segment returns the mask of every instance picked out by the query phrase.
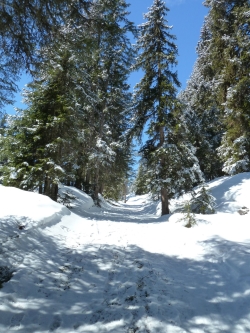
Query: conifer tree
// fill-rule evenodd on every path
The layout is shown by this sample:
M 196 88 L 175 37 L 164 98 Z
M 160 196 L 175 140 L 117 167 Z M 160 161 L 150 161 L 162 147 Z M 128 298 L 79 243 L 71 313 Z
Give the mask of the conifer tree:
M 128 90 L 127 78 L 133 57 L 133 52 L 127 35 L 128 31 L 134 31 L 133 25 L 127 19 L 127 4 L 122 0 L 99 0 L 94 2 L 89 13 L 89 25 L 82 24 L 77 26 L 71 20 L 58 31 L 58 36 L 53 43 L 40 49 L 39 54 L 41 62 L 37 64 L 35 78 L 26 91 L 26 103 L 30 106 L 12 120 L 4 138 L 4 151 L 10 151 L 8 163 L 4 169 L 4 183 L 31 190 L 39 186 L 39 191 L 56 200 L 59 180 L 86 190 L 98 203 L 98 193 L 103 193 L 114 198 L 118 198 L 118 192 L 130 170 L 131 158 L 131 150 L 130 143 L 126 138 L 125 133 L 128 127 L 129 109 L 131 95 Z
M 249 114 L 249 87 L 250 83 L 249 72 L 250 74 L 249 66 L 250 56 L 249 51 L 250 43 L 249 39 L 250 29 L 250 19 L 249 14 L 250 6 L 249 1 L 239 0 L 222 0 L 224 1 L 207 0 L 204 4 L 210 8 L 209 14 L 211 37 L 211 42 L 209 59 L 214 75 L 214 89 L 216 92 L 216 98 L 222 109 L 223 119 L 226 129 L 223 136 L 221 145 L 218 151 L 220 157 L 224 163 L 223 171 L 229 174 L 232 174 L 250 170 L 250 153 L 249 145 L 250 139 L 249 135 L 250 131 Z
M 180 93 L 178 97 L 183 104 L 184 111 L 181 115 L 180 119 L 183 125 L 186 126 L 189 134 L 189 139 L 196 149 L 196 155 L 199 161 L 200 167 L 206 180 L 210 180 L 223 175 L 222 168 L 222 163 L 218 157 L 217 150 L 221 143 L 222 135 L 225 130 L 222 119 L 222 108 L 217 99 L 214 81 L 214 71 L 211 65 L 211 32 L 210 25 L 212 24 L 209 16 L 205 18 L 197 48 L 197 59 L 194 66 L 193 71 L 187 83 L 185 90 Z
M 131 95 L 127 81 L 134 55 L 131 43 L 128 37 L 129 32 L 134 33 L 135 29 L 134 26 L 128 19 L 127 3 L 123 0 L 97 0 L 91 9 L 90 14 L 94 17 L 91 34 L 93 37 L 93 43 L 92 60 L 89 65 L 93 91 L 97 97 L 96 101 L 90 108 L 90 118 L 93 125 L 91 134 L 92 148 L 89 157 L 89 167 L 91 170 L 91 176 L 94 187 L 93 196 L 94 200 L 98 203 L 98 193 L 104 192 L 111 193 L 109 189 L 105 191 L 105 186 L 109 186 L 119 187 L 115 180 L 119 181 L 124 178 L 129 169 L 129 164 L 131 154 L 129 142 L 126 142 L 124 135 L 128 128 L 128 124 L 130 116 Z
M 201 174 L 191 146 L 183 142 L 183 133 L 176 122 L 175 113 L 178 108 L 178 102 L 176 96 L 177 88 L 180 84 L 177 77 L 177 73 L 173 71 L 173 67 L 177 62 L 177 48 L 174 42 L 175 38 L 171 33 L 171 26 L 169 26 L 166 18 L 168 10 L 163 0 L 154 0 L 153 5 L 149 8 L 149 12 L 143 17 L 148 20 L 139 27 L 139 35 L 136 47 L 139 53 L 134 69 L 140 68 L 144 71 L 144 75 L 140 82 L 135 86 L 134 101 L 135 116 L 134 119 L 133 131 L 139 138 L 148 121 L 148 128 L 147 132 L 149 139 L 142 149 L 143 157 L 147 160 L 149 172 L 149 179 L 152 190 L 161 192 L 162 211 L 162 215 L 169 213 L 169 199 L 175 195 L 188 188 L 194 183 L 200 180 Z
M 204 183 L 198 190 L 198 191 L 194 193 L 193 197 L 190 202 L 192 212 L 199 214 L 214 214 L 215 212 L 215 207 L 216 203 L 215 202 L 215 198 L 214 198 Z
M 40 65 L 34 80 L 25 92 L 25 102 L 29 105 L 27 109 L 12 117 L 3 139 L 3 151 L 8 153 L 8 162 L 3 169 L 3 180 L 4 184 L 18 187 L 28 190 L 39 188 L 39 192 L 49 196 L 56 201 L 58 192 L 58 185 L 60 180 L 71 178 L 74 173 L 72 169 L 76 159 L 78 131 L 80 122 L 82 94 L 86 89 L 86 83 L 84 79 L 85 69 L 85 62 L 81 62 L 76 51 L 73 55 L 67 43 L 61 44 L 59 40 L 53 44 L 40 50 L 43 61 Z
M 140 195 L 148 193 L 149 191 L 147 184 L 147 174 L 146 161 L 141 160 L 139 166 L 136 178 L 134 182 L 135 193 L 136 195 Z

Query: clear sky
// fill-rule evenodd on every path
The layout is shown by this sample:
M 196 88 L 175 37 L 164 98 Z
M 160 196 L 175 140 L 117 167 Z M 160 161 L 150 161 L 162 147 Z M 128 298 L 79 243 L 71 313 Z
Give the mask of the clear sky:
M 173 25 L 172 33 L 177 37 L 176 44 L 177 44 L 179 53 L 177 71 L 179 80 L 182 85 L 181 89 L 184 89 L 187 81 L 191 73 L 196 57 L 195 49 L 200 36 L 200 32 L 207 10 L 202 4 L 202 0 L 167 0 L 166 2 L 167 6 L 170 10 L 167 17 L 169 25 Z M 148 12 L 148 8 L 153 4 L 153 0 L 128 0 L 126 1 L 132 5 L 129 8 L 131 21 L 138 25 L 144 22 L 142 14 Z M 140 79 L 142 74 L 141 73 L 133 73 L 129 81 L 132 88 Z M 25 74 L 19 84 L 21 90 L 30 80 Z M 26 107 L 20 103 L 22 99 L 19 93 L 16 97 L 16 106 L 23 108 Z M 11 105 L 5 109 L 9 113 L 13 113 L 13 107 Z

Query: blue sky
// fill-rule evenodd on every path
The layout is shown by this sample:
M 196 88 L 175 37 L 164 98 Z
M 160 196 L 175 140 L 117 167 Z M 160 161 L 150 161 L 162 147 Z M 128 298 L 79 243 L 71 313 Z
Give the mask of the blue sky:
M 191 73 L 196 57 L 196 53 L 195 51 L 197 43 L 199 39 L 201 27 L 203 23 L 205 15 L 207 14 L 207 9 L 202 4 L 202 0 L 167 0 L 166 2 L 167 6 L 170 10 L 167 17 L 169 25 L 173 25 L 172 33 L 177 36 L 176 45 L 177 43 L 179 53 L 177 71 L 179 80 L 182 85 L 181 89 L 184 89 L 187 81 Z M 152 5 L 153 0 L 127 0 L 131 5 L 129 9 L 131 13 L 129 18 L 137 25 L 143 23 L 143 13 L 148 12 L 148 8 Z M 132 74 L 129 82 L 132 88 L 141 79 L 142 72 Z M 22 98 L 20 94 L 16 95 L 16 106 L 22 108 L 26 107 L 21 102 Z M 29 78 L 24 74 L 19 84 L 21 90 L 25 84 L 29 82 Z M 9 113 L 13 113 L 13 106 L 9 106 L 5 109 Z

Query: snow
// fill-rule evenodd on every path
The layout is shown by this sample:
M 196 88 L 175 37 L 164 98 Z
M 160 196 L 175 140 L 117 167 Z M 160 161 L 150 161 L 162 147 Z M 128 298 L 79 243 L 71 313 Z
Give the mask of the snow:
M 4 273 L 14 274 L 8 282 L 3 283 L 0 292 L 0 332 L 41 333 L 50 332 L 71 333 L 75 332 L 88 333 L 98 332 L 129 333 L 191 333 L 250 332 L 250 214 L 240 215 L 239 209 L 247 213 L 249 208 L 250 173 L 243 173 L 234 176 L 218 178 L 207 185 L 216 200 L 216 214 L 208 215 L 196 215 L 197 225 L 189 229 L 185 228 L 178 209 L 188 197 L 188 194 L 171 202 L 171 211 L 176 213 L 161 217 L 158 213 L 158 203 L 152 201 L 148 195 L 140 196 L 130 195 L 126 204 L 105 202 L 101 196 L 102 208 L 93 207 L 93 200 L 82 192 L 71 187 L 60 189 L 77 197 L 70 210 L 42 195 L 0 185 L 0 221 L 1 225 L 0 244 L 0 280 Z

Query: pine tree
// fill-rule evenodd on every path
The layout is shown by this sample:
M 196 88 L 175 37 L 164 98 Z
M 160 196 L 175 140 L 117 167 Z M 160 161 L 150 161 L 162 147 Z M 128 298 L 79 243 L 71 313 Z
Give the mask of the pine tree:
M 195 215 L 192 210 L 190 201 L 188 201 L 185 203 L 184 210 L 184 215 L 180 220 L 180 221 L 184 220 L 186 222 L 185 226 L 186 228 L 190 228 L 197 224 L 195 217 Z
M 211 58 L 211 28 L 210 30 L 211 21 L 209 15 L 205 20 L 201 33 L 197 48 L 197 59 L 194 66 L 193 71 L 187 83 L 187 87 L 178 96 L 183 105 L 184 111 L 181 116 L 182 125 L 186 126 L 189 133 L 189 139 L 196 149 L 196 155 L 199 161 L 200 167 L 206 180 L 210 180 L 223 175 L 222 168 L 222 163 L 218 157 L 217 150 L 221 143 L 222 136 L 225 129 L 222 120 L 222 108 L 217 99 L 214 81 L 214 71 L 211 65 L 210 56 Z
M 190 203 L 192 212 L 199 214 L 214 214 L 215 212 L 215 208 L 216 202 L 215 204 L 215 199 L 207 188 L 206 185 L 202 185 L 194 195 Z
M 79 115 L 82 113 L 79 95 L 82 96 L 82 91 L 86 90 L 86 83 L 83 77 L 85 70 L 85 62 L 81 63 L 77 57 L 77 53 L 72 54 L 67 44 L 60 44 L 59 40 L 49 47 L 43 48 L 40 52 L 43 61 L 40 65 L 34 80 L 25 92 L 25 101 L 28 106 L 26 110 L 20 111 L 18 115 L 13 117 L 3 139 L 4 147 L 4 153 L 8 152 L 8 162 L 3 169 L 3 181 L 5 185 L 10 185 L 22 188 L 28 190 L 33 190 L 39 187 L 39 192 L 49 196 L 56 201 L 57 199 L 59 181 L 65 179 L 72 177 L 78 143 Z
M 166 17 L 168 9 L 162 0 L 154 0 L 153 5 L 149 8 L 149 12 L 144 16 L 147 21 L 139 27 L 139 37 L 136 46 L 137 50 L 140 51 L 134 68 L 137 69 L 141 68 L 144 72 L 144 76 L 135 88 L 134 99 L 134 105 L 135 113 L 133 130 L 136 135 L 140 137 L 146 124 L 148 123 L 148 128 L 147 133 L 150 139 L 146 143 L 142 149 L 143 157 L 147 160 L 151 191 L 161 192 L 162 211 L 162 215 L 169 213 L 169 199 L 175 195 L 185 190 L 201 179 L 200 171 L 192 148 L 188 143 L 184 144 L 183 137 L 184 133 L 178 126 L 175 116 L 176 111 L 179 106 L 176 96 L 177 88 L 180 84 L 178 80 L 177 75 L 172 69 L 177 63 L 176 59 L 177 55 L 177 48 L 174 42 L 175 38 L 170 32 L 172 27 L 168 25 Z
M 149 191 L 147 184 L 147 172 L 146 161 L 141 160 L 139 166 L 136 178 L 134 182 L 135 194 L 138 195 L 142 195 L 148 193 Z
M 130 114 L 129 107 L 131 103 L 131 95 L 127 81 L 134 55 L 130 41 L 128 37 L 129 32 L 134 33 L 135 28 L 128 18 L 127 3 L 123 0 L 98 0 L 94 4 L 91 10 L 90 15 L 95 18 L 91 27 L 92 30 L 93 42 L 92 60 L 89 67 L 93 90 L 97 97 L 96 101 L 90 108 L 90 117 L 92 125 L 91 138 L 92 145 L 91 152 L 89 156 L 89 168 L 94 189 L 93 194 L 94 201 L 98 202 L 98 193 L 111 193 L 110 188 L 112 186 L 117 187 L 120 180 L 124 178 L 129 169 L 129 165 L 131 158 L 130 143 L 126 141 L 124 133 L 127 131 Z M 105 190 L 106 186 L 110 189 Z
M 210 8 L 209 15 L 210 20 L 211 40 L 210 61 L 214 74 L 214 88 L 217 100 L 222 109 L 223 115 L 223 119 L 226 129 L 223 136 L 222 143 L 218 151 L 220 157 L 224 163 L 223 171 L 229 174 L 231 174 L 250 170 L 250 148 L 249 144 L 250 140 L 249 103 L 249 86 L 250 82 L 249 73 L 249 63 L 250 59 L 249 51 L 250 43 L 249 39 L 250 27 L 250 19 L 249 14 L 250 6 L 249 1 L 239 0 L 234 1 L 230 0 L 217 1 L 213 0 L 207 0 L 204 4 Z
M 70 20 L 58 31 L 58 35 L 53 44 L 47 45 L 39 50 L 40 61 L 37 65 L 34 80 L 28 87 L 26 93 L 26 103 L 30 106 L 13 119 L 4 139 L 5 145 L 5 151 L 10 151 L 8 164 L 4 171 L 4 184 L 12 185 L 31 190 L 39 186 L 39 192 L 45 194 L 56 200 L 58 184 L 61 181 L 87 191 L 98 202 L 98 193 L 103 193 L 114 198 L 118 198 L 118 193 L 130 170 L 131 158 L 131 146 L 125 135 L 128 127 L 129 109 L 131 95 L 127 81 L 130 66 L 133 59 L 133 52 L 127 35 L 128 31 L 134 31 L 133 25 L 127 19 L 127 4 L 122 0 L 100 0 L 94 2 L 89 13 L 89 25 L 83 24 L 76 27 L 74 22 Z

